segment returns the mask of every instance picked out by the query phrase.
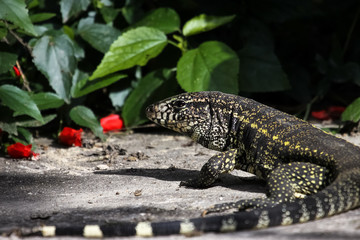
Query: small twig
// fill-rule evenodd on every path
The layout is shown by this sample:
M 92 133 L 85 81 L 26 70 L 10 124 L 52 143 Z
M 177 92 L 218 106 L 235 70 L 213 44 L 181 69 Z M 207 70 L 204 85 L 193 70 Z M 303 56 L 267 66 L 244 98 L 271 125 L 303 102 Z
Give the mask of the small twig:
M 10 42 L 6 39 L 8 38 L 4 37 L 1 39 L 1 41 L 6 43 L 6 44 L 10 45 Z
M 31 89 L 29 85 L 29 82 L 28 82 L 26 77 L 21 68 L 19 61 L 17 59 L 16 64 L 16 65 L 20 73 L 21 77 L 23 81 L 23 85 L 25 89 L 29 92 L 31 92 Z
M 309 117 L 311 108 L 314 102 L 315 104 L 316 100 L 317 102 L 318 96 L 315 96 L 306 106 L 305 114 L 304 115 L 303 120 L 307 121 Z
M 24 42 L 22 38 L 17 35 L 11 28 L 9 28 L 7 21 L 4 21 L 7 29 L 11 35 L 13 35 L 17 40 L 22 45 L 28 50 L 31 56 L 32 56 L 32 50 L 30 46 L 26 43 Z M 31 89 L 26 77 L 22 70 L 22 69 L 18 60 L 16 61 L 16 65 L 20 73 L 23 83 L 23 87 L 29 92 L 31 92 Z M 8 45 L 9 43 L 8 41 L 5 37 L 4 40 Z
M 182 50 L 177 43 L 173 42 L 175 41 L 168 40 L 168 43 Z
M 12 29 L 8 27 L 8 23 L 5 21 L 4 20 L 7 30 L 8 28 L 9 33 L 15 37 L 18 42 L 26 48 L 29 52 L 32 57 L 32 50 L 30 46 L 25 42 L 23 40 L 20 36 L 17 35 L 17 33 L 15 33 Z

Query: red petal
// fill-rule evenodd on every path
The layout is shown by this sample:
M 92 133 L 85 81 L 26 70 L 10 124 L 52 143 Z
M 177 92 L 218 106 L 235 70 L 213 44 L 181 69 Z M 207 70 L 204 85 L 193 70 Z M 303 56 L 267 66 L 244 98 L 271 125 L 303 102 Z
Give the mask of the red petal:
M 117 114 L 111 114 L 105 117 L 100 119 L 100 123 L 103 128 L 103 131 L 106 132 L 115 130 L 119 130 L 123 128 L 123 121 L 119 115 Z
M 318 111 L 312 111 L 311 113 L 312 117 L 313 117 L 319 120 L 326 120 L 330 119 L 330 117 L 326 110 L 322 110 Z
M 346 107 L 340 106 L 331 106 L 328 108 L 328 112 L 331 117 L 332 118 L 336 119 L 340 118 L 341 114 L 344 112 L 345 108 Z
M 18 142 L 16 143 L 11 145 L 7 147 L 7 151 L 10 156 L 14 158 L 26 158 L 30 157 L 33 153 L 31 150 L 32 146 L 31 144 L 26 146 Z
M 82 146 L 81 135 L 81 134 L 83 130 L 81 128 L 78 130 L 73 129 L 68 127 L 64 127 L 64 128 L 60 134 L 59 137 L 60 142 L 65 145 L 70 146 Z
M 37 153 L 32 152 L 32 156 L 31 159 L 32 160 L 36 161 L 40 159 L 40 155 L 41 154 Z
M 19 77 L 21 76 L 19 69 L 15 66 L 13 66 L 13 69 L 16 76 Z

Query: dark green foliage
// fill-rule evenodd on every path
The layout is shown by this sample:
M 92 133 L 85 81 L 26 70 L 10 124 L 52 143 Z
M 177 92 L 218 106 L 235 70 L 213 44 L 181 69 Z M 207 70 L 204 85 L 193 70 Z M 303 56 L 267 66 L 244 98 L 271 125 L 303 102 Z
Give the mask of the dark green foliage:
M 358 96 L 360 81 L 360 48 L 357 43 L 360 39 L 359 23 L 360 3 L 356 0 L 339 1 L 305 0 L 266 0 L 238 1 L 226 0 L 221 2 L 188 0 L 178 1 L 129 0 L 125 1 L 105 0 L 63 0 L 57 1 L 35 0 L 0 0 L 0 102 L 1 106 L 0 129 L 16 137 L 20 126 L 22 135 L 28 135 L 25 128 L 33 126 L 38 127 L 51 122 L 55 133 L 59 124 L 68 125 L 72 121 L 79 125 L 92 129 L 97 136 L 102 137 L 97 118 L 89 122 L 75 116 L 73 108 L 80 104 L 100 117 L 116 110 L 121 111 L 127 127 L 145 123 L 143 108 L 152 101 L 184 91 L 218 90 L 230 93 L 259 97 L 259 93 L 267 93 L 274 102 L 291 103 L 298 112 L 304 113 L 305 109 L 318 100 L 336 101 L 348 105 Z M 357 121 L 359 109 L 357 105 L 346 110 L 343 120 Z M 22 76 L 16 77 L 12 69 L 14 65 L 21 66 Z M 338 89 L 350 92 L 344 94 Z
M 343 113 L 342 116 L 342 120 L 345 121 L 357 122 L 360 121 L 360 98 L 358 98 L 353 102 L 351 103 Z

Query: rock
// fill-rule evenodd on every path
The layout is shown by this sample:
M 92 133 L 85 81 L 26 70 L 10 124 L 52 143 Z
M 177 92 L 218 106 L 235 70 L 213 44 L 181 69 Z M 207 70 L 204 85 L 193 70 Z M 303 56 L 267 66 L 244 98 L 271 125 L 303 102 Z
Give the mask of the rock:
M 95 169 L 98 170 L 105 170 L 109 169 L 109 166 L 105 164 L 101 164 L 97 165 Z

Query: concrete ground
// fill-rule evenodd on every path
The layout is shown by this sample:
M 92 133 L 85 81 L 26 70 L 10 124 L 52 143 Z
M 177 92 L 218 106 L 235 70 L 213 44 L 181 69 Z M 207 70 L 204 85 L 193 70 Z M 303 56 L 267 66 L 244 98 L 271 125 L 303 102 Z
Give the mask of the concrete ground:
M 38 161 L 18 160 L 7 158 L 0 158 L 0 232 L 5 234 L 0 239 L 19 239 L 13 231 L 21 227 L 28 227 L 44 224 L 104 223 L 122 221 L 155 221 L 199 217 L 203 209 L 215 203 L 234 201 L 240 199 L 264 196 L 265 186 L 263 182 L 246 173 L 238 171 L 222 176 L 215 186 L 207 189 L 197 190 L 179 187 L 179 182 L 195 176 L 203 165 L 215 152 L 193 143 L 188 138 L 167 132 L 159 134 L 147 133 L 119 134 L 111 135 L 105 143 L 88 144 L 90 148 L 65 148 L 47 139 L 36 139 L 41 157 Z M 340 215 L 325 219 L 303 224 L 252 231 L 247 231 L 224 234 L 205 234 L 191 239 L 296 239 L 360 239 L 360 208 Z M 159 237 L 159 239 L 186 239 L 182 236 Z M 360 145 L 359 137 L 348 139 Z

